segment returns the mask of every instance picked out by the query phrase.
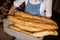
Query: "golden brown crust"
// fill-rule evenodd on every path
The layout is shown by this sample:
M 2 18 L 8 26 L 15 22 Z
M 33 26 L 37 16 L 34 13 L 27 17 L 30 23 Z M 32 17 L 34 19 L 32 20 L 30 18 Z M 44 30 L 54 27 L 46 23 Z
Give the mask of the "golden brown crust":
M 20 20 L 12 16 L 8 16 L 8 19 L 16 23 L 23 24 L 24 25 L 31 26 L 42 29 L 58 29 L 58 27 L 54 25 L 50 25 L 41 23 L 37 23 L 29 21 L 21 20 L 20 18 Z
M 44 30 L 42 31 L 33 33 L 32 36 L 38 37 L 45 36 L 51 35 L 56 36 L 58 35 L 58 32 L 54 30 Z
M 53 23 L 49 23 L 45 21 L 39 20 L 31 19 L 23 17 L 16 15 L 14 15 L 15 18 L 20 19 L 27 21 L 29 21 L 39 23 L 49 24 L 54 25 Z
M 19 12 L 19 11 L 14 14 L 16 15 L 28 18 L 32 19 L 36 19 L 42 21 L 40 20 L 45 21 L 49 23 L 52 23 L 56 25 L 58 25 L 52 20 L 47 18 L 36 16 L 29 14 L 23 12 Z
M 26 31 L 14 25 L 9 25 L 8 28 L 15 30 L 19 32 L 23 32 L 22 33 L 30 35 L 36 37 L 46 36 L 50 35 L 57 36 L 58 35 L 57 31 L 53 30 L 45 30 L 37 32 L 31 33 L 33 32 Z
M 41 29 L 30 26 L 23 25 L 16 23 L 14 25 L 24 30 L 31 31 L 32 32 L 44 30 L 45 29 Z
M 21 32 L 26 34 L 30 34 L 29 35 L 33 33 L 29 32 L 28 32 L 14 25 L 9 25 L 8 28 Z

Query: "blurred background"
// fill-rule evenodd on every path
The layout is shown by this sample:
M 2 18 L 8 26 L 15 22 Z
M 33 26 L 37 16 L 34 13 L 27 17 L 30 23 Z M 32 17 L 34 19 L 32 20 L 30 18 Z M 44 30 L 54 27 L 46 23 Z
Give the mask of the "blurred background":
M 7 14 L 9 10 L 12 5 L 14 0 L 0 0 L 0 40 L 13 40 L 15 38 L 9 35 L 3 31 L 3 21 L 1 21 L 7 17 Z M 60 0 L 53 0 L 52 13 L 52 15 L 51 19 L 53 20 L 58 24 L 59 28 L 57 31 L 58 31 L 59 35 L 57 36 L 46 36 L 45 35 L 44 40 L 60 40 L 59 36 L 60 38 Z M 25 9 L 25 4 L 23 3 L 19 8 L 18 6 L 17 10 L 24 11 Z

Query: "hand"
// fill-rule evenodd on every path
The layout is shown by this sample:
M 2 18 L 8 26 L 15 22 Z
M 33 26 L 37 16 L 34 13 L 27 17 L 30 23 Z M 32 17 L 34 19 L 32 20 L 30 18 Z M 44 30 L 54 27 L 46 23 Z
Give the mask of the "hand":
M 8 12 L 8 15 L 12 15 L 12 13 L 10 12 Z
M 12 6 L 9 11 L 8 14 L 8 15 L 12 15 L 12 14 L 16 8 L 15 5 L 12 5 Z
M 8 15 L 11 15 L 13 13 L 9 12 L 8 11 Z

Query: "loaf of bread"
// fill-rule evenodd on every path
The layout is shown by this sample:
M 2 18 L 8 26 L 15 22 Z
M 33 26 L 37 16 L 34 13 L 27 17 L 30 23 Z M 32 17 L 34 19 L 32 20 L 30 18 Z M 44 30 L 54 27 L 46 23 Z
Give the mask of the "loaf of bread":
M 32 36 L 37 37 L 45 36 L 52 35 L 57 36 L 58 34 L 58 32 L 54 30 L 44 30 L 42 31 L 33 33 L 32 35 L 31 33 Z
M 57 25 L 53 20 L 47 18 L 35 16 L 27 13 L 21 12 L 19 12 L 19 11 L 14 14 L 16 15 L 28 18 L 38 20 L 43 21 L 47 21 L 45 22 L 51 23 Z
M 54 25 L 47 24 L 41 23 L 37 23 L 29 21 L 27 21 L 20 19 L 20 20 L 12 16 L 8 16 L 8 19 L 12 21 L 13 22 L 25 25 L 30 26 L 31 26 L 42 29 L 58 29 L 58 26 Z
M 58 32 L 54 30 L 45 30 L 37 32 L 33 32 L 33 33 L 22 29 L 14 25 L 9 25 L 8 28 L 9 28 L 16 31 L 26 34 L 30 35 L 34 37 L 38 37 L 51 35 L 56 36 L 58 35 Z
M 45 29 L 41 29 L 30 26 L 23 25 L 16 23 L 14 25 L 24 30 L 33 32 L 38 31 L 44 30 Z
M 10 25 L 7 27 L 16 31 L 21 32 L 26 34 L 30 34 L 29 35 L 33 33 L 29 32 L 28 32 L 14 25 Z
M 31 19 L 23 17 L 16 15 L 13 16 L 16 18 L 21 19 L 27 21 L 35 22 L 38 23 L 42 23 L 54 25 L 53 23 L 49 23 L 45 21 L 39 20 Z

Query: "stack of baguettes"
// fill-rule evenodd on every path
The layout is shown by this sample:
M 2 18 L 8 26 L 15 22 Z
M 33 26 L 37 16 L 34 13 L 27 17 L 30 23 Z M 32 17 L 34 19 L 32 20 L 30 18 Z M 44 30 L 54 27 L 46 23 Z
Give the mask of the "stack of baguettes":
M 6 17 L 9 19 L 7 20 L 9 20 L 15 23 L 11 25 L 9 25 L 9 28 L 23 33 L 36 37 L 46 36 L 51 35 L 57 36 L 58 34 L 58 32 L 56 30 L 58 29 L 58 25 L 56 24 L 57 23 L 52 20 L 47 18 L 46 18 L 33 15 L 22 12 L 16 12 L 15 15 Z

